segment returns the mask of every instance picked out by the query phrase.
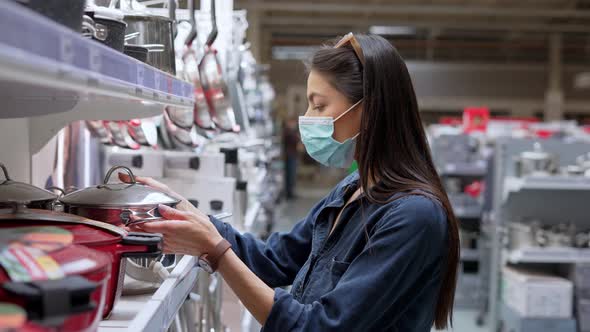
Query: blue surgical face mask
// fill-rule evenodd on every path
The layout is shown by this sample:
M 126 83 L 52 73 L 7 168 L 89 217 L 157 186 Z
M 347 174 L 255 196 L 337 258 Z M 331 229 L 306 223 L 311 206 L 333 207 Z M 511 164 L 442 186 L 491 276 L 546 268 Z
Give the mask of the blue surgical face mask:
M 334 123 L 361 103 L 361 99 L 335 119 L 331 117 L 317 117 L 299 116 L 299 129 L 302 141 L 308 154 L 314 159 L 325 166 L 341 168 L 346 168 L 350 166 L 354 158 L 354 148 L 358 134 L 348 139 L 341 143 L 335 140 L 332 136 L 334 132 Z

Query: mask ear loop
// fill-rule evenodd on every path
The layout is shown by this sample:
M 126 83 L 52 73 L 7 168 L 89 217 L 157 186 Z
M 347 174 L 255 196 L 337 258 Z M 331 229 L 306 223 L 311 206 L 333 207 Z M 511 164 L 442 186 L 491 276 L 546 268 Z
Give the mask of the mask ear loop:
M 353 105 L 346 111 L 341 114 L 341 115 L 334 119 L 332 123 L 334 123 L 339 119 L 352 110 L 362 102 L 364 98 L 362 98 Z M 360 135 L 360 132 L 348 139 L 346 140 L 352 140 L 356 138 Z
M 333 124 L 334 123 L 346 114 L 350 112 L 352 110 L 362 102 L 364 98 L 362 98 L 358 101 L 347 110 L 344 112 L 339 116 L 333 120 Z

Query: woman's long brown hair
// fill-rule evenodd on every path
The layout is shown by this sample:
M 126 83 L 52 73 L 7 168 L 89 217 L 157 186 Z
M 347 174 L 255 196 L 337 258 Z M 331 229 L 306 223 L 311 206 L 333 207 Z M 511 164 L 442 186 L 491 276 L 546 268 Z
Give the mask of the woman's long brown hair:
M 411 79 L 405 63 L 395 48 L 384 38 L 372 35 L 355 35 L 361 46 L 365 60 L 364 67 L 350 46 L 335 48 L 327 45 L 316 52 L 308 64 L 308 68 L 324 75 L 329 78 L 332 85 L 354 103 L 363 98 L 363 112 L 361 118 L 360 130 L 356 146 L 356 158 L 358 162 L 361 186 L 368 200 L 373 203 L 382 204 L 389 202 L 394 193 L 402 193 L 401 197 L 412 194 L 419 193 L 439 202 L 446 212 L 448 227 L 448 250 L 443 268 L 443 278 L 436 305 L 434 325 L 436 329 L 443 329 L 452 324 L 453 308 L 459 258 L 459 243 L 458 224 L 445 191 L 433 163 L 427 140 L 418 109 L 417 100 Z

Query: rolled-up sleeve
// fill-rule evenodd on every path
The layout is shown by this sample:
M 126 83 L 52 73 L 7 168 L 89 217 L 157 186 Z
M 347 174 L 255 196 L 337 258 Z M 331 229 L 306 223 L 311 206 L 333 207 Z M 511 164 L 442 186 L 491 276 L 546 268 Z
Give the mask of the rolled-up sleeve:
M 372 230 L 367 244 L 359 256 L 352 261 L 333 290 L 322 296 L 319 300 L 309 304 L 303 304 L 294 299 L 292 295 L 278 287 L 275 291 L 274 303 L 262 331 L 361 331 L 387 328 L 383 322 L 396 322 L 404 314 L 404 310 L 426 284 L 438 281 L 432 270 L 440 271 L 440 258 L 445 255 L 447 232 L 446 217 L 441 207 L 427 198 L 419 196 L 412 196 L 403 199 L 376 223 Z
M 324 204 L 326 197 L 311 210 L 306 218 L 297 223 L 290 232 L 273 233 L 265 242 L 248 233 L 241 234 L 230 225 L 212 217 L 210 219 L 222 236 L 231 243 L 233 250 L 242 261 L 261 279 L 270 287 L 278 287 L 290 285 L 310 254 L 312 241 L 313 221 L 317 212 Z

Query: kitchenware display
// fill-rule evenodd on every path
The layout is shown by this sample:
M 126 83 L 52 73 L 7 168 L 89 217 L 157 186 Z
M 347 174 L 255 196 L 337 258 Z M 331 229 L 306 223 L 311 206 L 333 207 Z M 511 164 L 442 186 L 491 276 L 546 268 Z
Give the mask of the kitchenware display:
M 165 112 L 168 117 L 176 126 L 186 130 L 190 130 L 193 126 L 194 121 L 193 110 L 191 109 L 177 107 L 169 106 L 165 106 Z
M 537 247 L 546 242 L 545 238 L 545 234 L 538 222 L 523 223 L 513 222 L 508 225 L 509 244 L 511 249 L 528 248 L 533 247 Z
M 133 140 L 129 133 L 127 123 L 124 121 L 102 121 L 108 129 L 111 134 L 112 142 L 116 145 L 122 148 L 136 150 L 140 148 L 140 146 L 137 142 Z
M 127 126 L 130 135 L 133 139 L 137 143 L 144 146 L 148 146 L 153 148 L 157 148 L 157 143 L 158 138 L 157 129 L 155 123 L 149 119 L 134 119 L 128 121 Z
M 181 150 L 191 150 L 199 146 L 199 141 L 197 133 L 196 128 L 187 129 L 177 126 L 169 117 L 167 112 L 164 112 L 163 117 L 163 127 L 161 131 L 163 140 L 165 140 L 168 145 L 170 149 Z M 192 116 L 192 110 L 191 113 Z
M 77 32 L 80 31 L 85 5 L 85 0 L 15 0 L 19 3 L 52 20 Z
M 157 44 L 162 46 L 163 52 L 148 52 L 146 63 L 161 70 L 176 75 L 175 62 L 175 57 L 173 40 L 174 32 L 174 17 L 169 18 L 161 16 L 154 15 L 147 13 L 138 13 L 133 7 L 133 1 L 129 2 L 129 12 L 125 12 L 124 20 L 127 24 L 127 33 L 139 32 L 139 35 L 134 39 L 135 44 L 142 46 Z M 174 0 L 170 0 L 169 6 L 174 6 Z M 170 10 L 172 16 L 174 11 Z
M 12 180 L 5 165 L 0 162 L 0 167 L 2 171 L 4 178 L 0 183 L 0 208 L 5 207 L 12 206 L 14 201 L 25 202 L 26 206 L 28 207 L 51 210 L 58 196 L 47 190 L 42 189 L 26 183 Z
M 7 228 L 26 225 L 30 227 L 52 225 L 73 233 L 73 244 L 81 245 L 106 254 L 110 260 L 111 273 L 106 291 L 104 317 L 109 315 L 123 288 L 124 272 L 126 268 L 127 258 L 136 258 L 157 257 L 161 256 L 162 240 L 161 235 L 144 233 L 129 232 L 119 227 L 110 224 L 89 219 L 70 214 L 43 210 L 22 208 L 19 204 L 11 208 L 0 210 L 0 228 Z
M 90 32 L 91 37 L 96 40 L 122 53 L 126 37 L 125 33 L 126 33 L 127 24 L 123 21 L 123 13 L 117 9 L 94 6 L 95 7 L 88 7 L 85 12 L 83 28 L 83 34 L 88 34 Z
M 27 311 L 27 318 L 41 327 L 63 331 L 94 331 L 103 317 L 109 279 L 111 275 L 111 263 L 108 255 L 79 245 L 72 244 L 72 235 L 69 231 L 53 226 L 41 226 L 7 227 L 3 222 L 0 240 L 0 301 L 18 304 Z
M 108 145 L 112 145 L 112 136 L 105 124 L 102 120 L 85 120 L 86 127 L 90 132 L 92 136 L 100 140 L 101 143 Z
M 156 189 L 136 182 L 134 174 L 129 168 L 122 166 L 114 166 L 107 173 L 102 184 L 73 192 L 60 198 L 60 202 L 64 204 L 64 211 L 88 218 L 105 222 L 119 226 L 145 220 L 163 220 L 158 211 L 158 205 L 162 204 L 172 207 L 176 207 L 180 200 Z M 112 173 L 117 170 L 123 170 L 129 175 L 131 183 L 109 183 Z
M 515 159 L 516 175 L 520 177 L 530 175 L 549 175 L 555 173 L 559 164 L 557 155 L 544 151 L 540 143 L 536 142 L 534 145 L 533 151 L 525 151 L 520 154 L 520 156 Z
M 195 102 L 193 112 L 193 116 L 194 124 L 200 128 L 208 130 L 215 129 L 204 92 L 200 79 L 198 57 L 196 52 L 193 47 L 193 43 L 196 39 L 197 35 L 195 13 L 194 9 L 195 5 L 195 0 L 188 1 L 191 29 L 186 39 L 184 51 L 182 58 L 184 65 L 184 75 L 186 80 L 194 84 L 194 94 Z
M 215 8 L 215 1 L 211 1 L 211 13 L 212 29 L 207 39 L 205 49 L 205 53 L 199 64 L 199 72 L 204 93 L 207 100 L 213 121 L 217 127 L 224 131 L 235 132 L 239 132 L 239 127 L 236 123 L 236 121 L 226 82 L 223 76 L 221 65 L 217 57 L 217 50 L 212 46 L 218 34 L 216 19 Z

